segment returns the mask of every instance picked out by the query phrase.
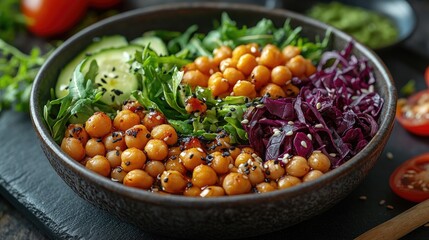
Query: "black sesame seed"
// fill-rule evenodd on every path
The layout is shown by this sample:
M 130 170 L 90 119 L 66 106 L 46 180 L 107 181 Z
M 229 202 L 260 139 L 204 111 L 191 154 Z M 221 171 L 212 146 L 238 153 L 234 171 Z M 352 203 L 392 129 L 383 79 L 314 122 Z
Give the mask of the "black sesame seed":
M 112 71 L 113 73 L 116 69 L 114 66 L 112 69 Z
M 150 138 L 151 136 L 151 134 L 149 132 L 147 135 L 146 133 L 146 138 Z
M 189 158 L 192 159 L 194 156 L 194 154 L 190 154 Z
M 167 183 L 168 182 L 168 178 L 164 178 L 163 182 Z
M 114 102 L 115 100 L 115 95 L 112 95 L 111 97 L 111 101 Z
M 229 112 L 224 116 L 229 117 L 233 116 L 232 115 L 232 114 L 233 113 Z
M 104 76 L 103 74 L 104 78 L 108 78 L 108 77 L 105 73 Z
M 129 166 L 131 163 L 128 161 L 126 161 L 125 164 L 127 166 Z
M 119 168 L 116 168 L 118 173 L 122 172 L 123 171 L 121 167 L 117 167 Z
M 67 86 L 66 85 L 65 90 L 68 90 L 69 88 L 69 86 Z
M 116 150 L 115 154 L 117 155 L 115 156 L 120 156 L 120 154 L 119 150 Z
M 266 175 L 270 175 L 270 171 L 268 170 L 266 170 L 265 173 Z
M 231 111 L 233 112 L 237 110 L 234 108 L 230 108 L 230 112 Z
M 194 185 L 190 182 L 188 182 L 187 185 L 188 188 L 190 188 Z
M 122 138 L 119 138 L 115 139 L 111 142 L 114 143 L 118 142 L 122 140 Z
M 222 156 L 225 157 L 230 156 L 230 152 L 226 151 L 222 153 Z
M 101 78 L 101 81 L 105 84 L 107 84 L 107 81 L 103 78 Z
M 95 141 L 98 142 L 102 142 L 102 140 L 103 139 L 99 138 Z

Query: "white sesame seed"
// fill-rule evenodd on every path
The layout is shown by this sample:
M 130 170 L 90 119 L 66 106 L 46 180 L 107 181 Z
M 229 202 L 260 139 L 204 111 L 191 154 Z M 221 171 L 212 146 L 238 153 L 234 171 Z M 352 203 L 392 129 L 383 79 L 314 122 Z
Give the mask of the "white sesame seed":
M 241 122 L 241 124 L 248 124 L 249 122 L 249 120 L 247 119 L 243 119 Z
M 333 157 L 336 157 L 336 155 L 337 154 L 333 153 L 328 154 Z
M 248 179 L 248 176 L 243 174 L 243 178 L 246 179 Z
M 260 104 L 256 105 L 256 108 L 263 108 L 265 106 L 263 104 Z
M 293 125 L 295 123 L 292 121 L 288 121 L 288 125 Z
M 289 130 L 291 131 L 289 131 L 284 135 L 288 136 L 292 136 L 293 135 L 293 131 Z
M 272 136 L 276 137 L 280 135 L 282 133 L 278 132 L 274 132 L 274 134 Z
M 254 153 L 253 153 L 250 155 L 254 158 L 258 157 L 258 155 Z
M 323 128 L 323 125 L 321 124 L 317 124 L 313 126 L 316 128 Z
M 161 116 L 159 115 L 157 116 L 156 117 L 157 120 L 161 120 Z
M 385 200 L 381 200 L 379 203 L 379 205 L 383 205 L 387 202 Z
M 414 189 L 414 186 L 412 185 L 407 185 L 407 188 L 410 189 Z
M 317 102 L 316 106 L 317 110 L 320 110 L 322 106 L 320 102 Z
M 301 141 L 301 143 L 300 143 L 302 147 L 307 148 L 308 147 L 306 142 L 305 141 Z
M 198 147 L 197 150 L 198 151 L 203 153 L 204 152 L 203 149 Z
M 391 205 L 387 205 L 386 208 L 393 210 L 395 208 Z
M 200 112 L 195 112 L 194 115 L 196 117 L 200 116 Z
M 391 152 L 387 152 L 386 157 L 388 158 L 386 159 L 392 160 L 393 158 L 393 154 Z
M 307 136 L 311 141 L 312 139 L 312 135 L 311 134 L 307 134 Z
M 259 157 L 255 158 L 256 161 L 261 162 L 263 161 L 261 157 Z
M 165 136 L 167 137 L 163 138 L 163 141 L 168 141 L 169 137 L 170 136 Z
M 361 200 L 367 200 L 367 196 L 363 195 L 358 198 Z
M 229 164 L 228 167 L 230 169 L 231 169 L 235 166 L 233 164 Z
M 183 157 L 186 155 L 186 151 L 185 153 L 184 151 L 180 153 L 180 156 Z
M 368 89 L 368 91 L 372 93 L 373 91 L 374 93 L 374 85 L 370 85 Z
M 207 188 L 205 188 L 200 194 L 201 197 L 204 197 L 208 195 L 209 193 L 209 189 Z

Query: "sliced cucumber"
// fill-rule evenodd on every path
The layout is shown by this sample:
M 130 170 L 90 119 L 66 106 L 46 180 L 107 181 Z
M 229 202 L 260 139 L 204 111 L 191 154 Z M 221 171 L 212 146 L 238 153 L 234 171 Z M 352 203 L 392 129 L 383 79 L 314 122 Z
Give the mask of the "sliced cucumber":
M 104 92 L 101 101 L 109 105 L 120 106 L 125 100 L 129 99 L 131 92 L 138 89 L 138 80 L 135 74 L 132 72 L 130 62 L 134 57 L 136 51 L 143 51 L 142 47 L 134 45 L 130 45 L 125 47 L 103 50 L 88 57 L 84 64 L 82 66 L 82 73 L 86 73 L 89 69 L 90 64 L 94 59 L 98 65 L 98 73 L 94 81 L 100 90 Z
M 67 89 L 72 75 L 74 70 L 79 63 L 87 56 L 98 52 L 104 49 L 122 47 L 128 45 L 128 43 L 124 36 L 117 35 L 112 36 L 106 36 L 102 38 L 95 41 L 91 44 L 64 67 L 59 76 L 55 90 L 56 96 L 60 98 L 67 95 L 68 91 Z
M 164 42 L 158 37 L 154 36 L 142 36 L 131 41 L 132 44 L 141 45 L 139 46 L 145 47 L 148 45 L 149 45 L 151 49 L 157 53 L 159 55 L 165 56 L 168 55 L 168 51 L 166 46 Z

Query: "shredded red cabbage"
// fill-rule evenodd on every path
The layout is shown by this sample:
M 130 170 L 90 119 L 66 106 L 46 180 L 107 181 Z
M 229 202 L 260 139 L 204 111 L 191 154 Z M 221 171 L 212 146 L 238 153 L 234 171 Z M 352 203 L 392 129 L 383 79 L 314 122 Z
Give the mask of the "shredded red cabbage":
M 352 52 L 353 44 L 351 43 L 341 52 L 333 51 L 324 53 L 318 66 L 317 72 L 307 79 L 293 79 L 294 83 L 299 85 L 301 93 L 295 98 L 282 98 L 275 100 L 265 97 L 261 99 L 262 105 L 248 109 L 244 116 L 249 122 L 243 126 L 247 133 L 251 146 L 260 154 L 265 156 L 265 160 L 275 159 L 287 161 L 288 156 L 299 155 L 307 158 L 315 150 L 319 150 L 329 157 L 333 168 L 337 167 L 355 155 L 365 147 L 378 130 L 377 122 L 384 100 L 374 91 L 375 77 L 371 67 L 366 59 L 358 59 Z

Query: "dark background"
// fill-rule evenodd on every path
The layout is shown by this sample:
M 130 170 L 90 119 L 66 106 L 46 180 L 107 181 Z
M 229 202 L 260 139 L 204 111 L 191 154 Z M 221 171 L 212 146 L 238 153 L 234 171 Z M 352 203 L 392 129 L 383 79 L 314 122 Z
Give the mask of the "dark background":
M 0 195 L 0 239 L 43 239 L 47 238 L 86 239 L 168 239 L 163 237 L 147 234 L 131 225 L 120 221 L 111 215 L 96 208 L 78 197 L 61 179 L 54 171 L 41 151 L 28 114 L 9 112 L 4 112 L 0 117 Z M 337 205 L 319 216 L 281 231 L 262 236 L 263 239 L 351 239 L 413 206 L 415 204 L 401 199 L 392 193 L 388 185 L 388 179 L 391 172 L 402 162 L 409 158 L 428 151 L 429 140 L 408 134 L 400 125 L 396 123 L 390 139 L 384 151 L 376 165 L 362 184 L 346 198 Z M 410 80 L 415 79 L 418 90 L 426 87 L 423 77 L 424 70 L 429 64 L 429 1 L 409 0 L 418 15 L 418 25 L 414 34 L 401 45 L 378 53 L 390 70 L 399 89 Z M 118 11 L 162 3 L 176 2 L 173 0 L 162 1 L 150 0 L 146 1 L 128 0 Z M 429 227 L 422 226 L 408 235 L 403 239 L 429 239 Z M 281 1 L 234 1 L 277 7 L 288 8 Z M 19 41 L 22 48 L 29 47 L 28 41 L 37 44 L 44 42 L 31 36 L 25 36 Z M 393 159 L 387 158 L 387 153 L 393 153 Z M 387 201 L 384 205 L 379 204 L 381 200 Z M 388 209 L 386 205 L 391 205 L 395 209 Z M 361 200 L 364 195 L 367 200 Z

